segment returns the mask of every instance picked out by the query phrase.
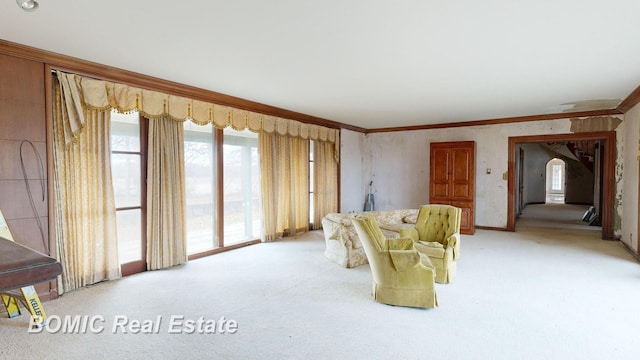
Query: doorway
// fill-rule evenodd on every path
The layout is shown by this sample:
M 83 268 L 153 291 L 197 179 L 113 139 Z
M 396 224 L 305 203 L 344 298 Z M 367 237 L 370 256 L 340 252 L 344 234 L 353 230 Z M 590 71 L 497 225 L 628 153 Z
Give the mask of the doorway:
M 526 189 L 522 190 L 521 182 L 517 181 L 522 177 L 521 170 L 527 168 L 522 162 L 521 148 L 523 144 L 555 144 L 570 143 L 574 146 L 581 141 L 589 141 L 598 144 L 597 150 L 591 156 L 597 157 L 594 162 L 593 169 L 593 177 L 595 182 L 591 186 L 593 192 L 591 200 L 598 208 L 598 215 L 601 221 L 603 239 L 614 239 L 613 227 L 614 221 L 615 164 L 616 154 L 615 131 L 603 132 L 546 135 L 509 137 L 508 189 L 508 206 L 507 231 L 515 231 L 516 216 L 522 211 L 521 204 L 532 203 L 537 201 L 526 201 L 527 194 Z M 542 200 L 536 202 L 545 203 L 545 193 Z M 546 178 L 543 178 L 543 183 L 546 184 Z M 564 186 L 566 192 L 568 187 Z M 544 160 L 545 164 L 549 160 Z
M 558 158 L 553 158 L 547 162 L 545 167 L 546 173 L 546 190 L 545 203 L 550 204 L 565 204 L 566 172 L 567 163 L 563 160 Z

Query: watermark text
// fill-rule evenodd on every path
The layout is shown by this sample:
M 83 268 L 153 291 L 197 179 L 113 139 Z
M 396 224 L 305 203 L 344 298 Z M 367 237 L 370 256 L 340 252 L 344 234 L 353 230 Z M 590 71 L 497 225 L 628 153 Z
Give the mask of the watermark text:
M 197 318 L 189 318 L 183 315 L 170 315 L 166 322 L 164 316 L 159 315 L 151 319 L 138 319 L 123 315 L 115 315 L 109 320 L 101 315 L 50 315 L 43 326 L 42 318 L 37 316 L 31 317 L 28 332 L 34 334 L 45 332 L 55 334 L 100 334 L 104 333 L 119 334 L 158 334 L 162 333 L 173 334 L 234 334 L 239 330 L 238 321 L 221 316 L 217 319 L 201 316 Z

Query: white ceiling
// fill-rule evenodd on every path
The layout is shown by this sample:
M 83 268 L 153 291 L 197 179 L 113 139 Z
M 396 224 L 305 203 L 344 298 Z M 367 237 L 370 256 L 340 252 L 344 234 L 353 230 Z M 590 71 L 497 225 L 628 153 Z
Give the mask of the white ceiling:
M 230 0 L 134 1 L 40 0 L 40 8 L 34 13 L 23 12 L 13 0 L 1 0 L 0 5 L 0 38 L 46 50 L 364 128 L 407 126 L 525 116 L 595 108 L 614 108 L 640 84 L 640 0 L 483 0 L 306 0 Z

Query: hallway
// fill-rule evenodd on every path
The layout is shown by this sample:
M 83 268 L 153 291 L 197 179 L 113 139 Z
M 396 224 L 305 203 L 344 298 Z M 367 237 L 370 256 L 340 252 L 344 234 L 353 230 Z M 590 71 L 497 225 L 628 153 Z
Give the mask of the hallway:
M 549 203 L 545 204 L 534 204 L 528 205 L 523 209 L 522 214 L 516 220 L 516 231 L 543 229 L 583 230 L 602 232 L 601 226 L 589 226 L 586 222 L 582 221 L 582 217 L 589 207 L 589 205 L 576 205 L 566 204 Z

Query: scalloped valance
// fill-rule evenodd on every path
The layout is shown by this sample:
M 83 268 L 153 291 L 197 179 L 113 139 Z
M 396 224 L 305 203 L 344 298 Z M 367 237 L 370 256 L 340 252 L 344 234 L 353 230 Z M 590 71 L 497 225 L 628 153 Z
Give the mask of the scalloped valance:
M 68 109 L 74 109 L 79 117 L 64 138 L 69 142 L 82 128 L 84 122 L 78 104 L 78 100 L 84 109 L 93 109 L 98 110 L 115 109 L 120 112 L 138 111 L 146 117 L 153 119 L 164 117 L 169 117 L 176 121 L 190 120 L 199 125 L 212 124 L 219 129 L 229 126 L 237 130 L 247 129 L 254 132 L 274 133 L 318 141 L 336 143 L 336 155 L 339 144 L 339 130 L 318 125 L 303 123 L 298 121 L 266 115 L 254 112 L 163 93 L 129 86 L 122 84 L 56 71 L 61 87 L 61 95 Z

